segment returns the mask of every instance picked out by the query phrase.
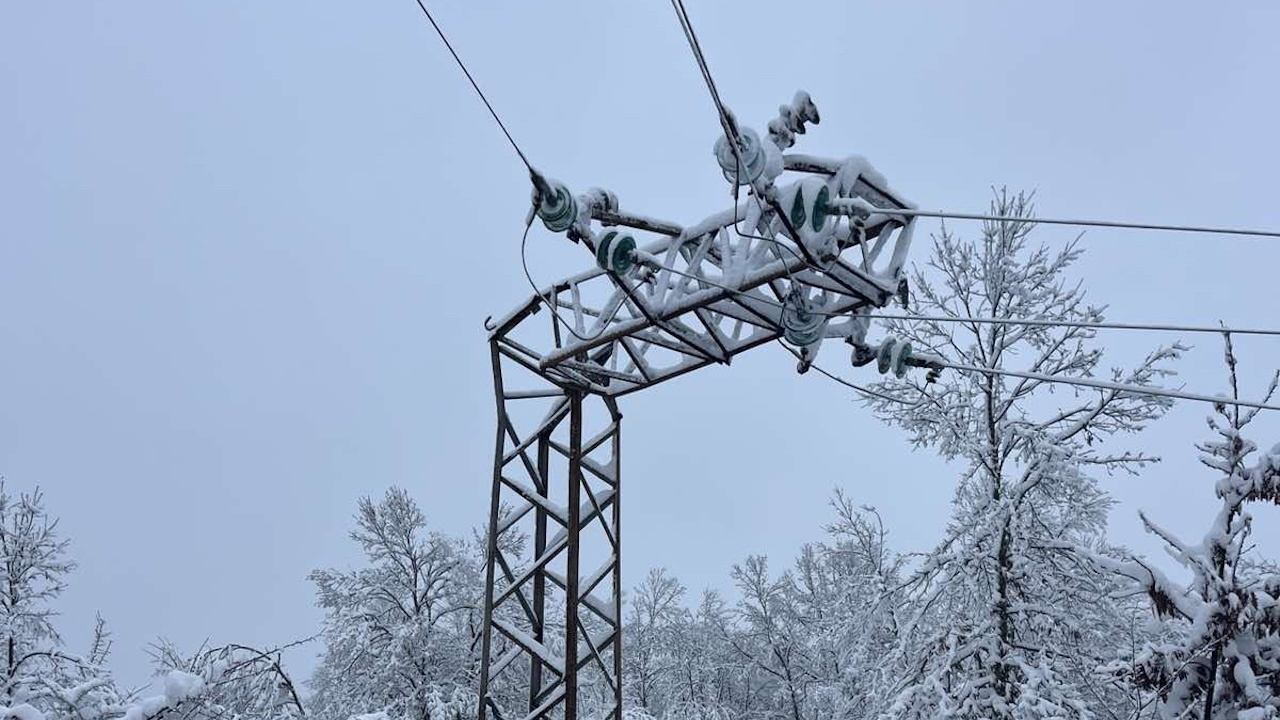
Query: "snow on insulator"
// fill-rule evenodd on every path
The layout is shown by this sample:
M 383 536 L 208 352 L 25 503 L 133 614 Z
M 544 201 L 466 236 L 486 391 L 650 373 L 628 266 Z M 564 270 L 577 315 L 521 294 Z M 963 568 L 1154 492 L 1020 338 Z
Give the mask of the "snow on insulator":
M 620 206 L 616 194 L 608 190 L 600 188 L 594 187 L 589 189 L 580 197 L 584 205 L 593 210 L 605 212 L 617 212 Z
M 579 212 L 577 203 L 567 187 L 561 183 L 548 179 L 546 183 L 551 191 L 550 195 L 535 188 L 535 203 L 537 214 L 547 228 L 553 232 L 563 232 L 569 230 L 578 219 Z
M 853 313 L 848 323 L 849 327 L 849 331 L 847 337 L 847 341 L 853 343 L 864 343 L 867 332 L 869 331 L 872 318 L 866 306 Z
M 820 121 L 818 110 L 808 94 L 803 91 L 798 91 L 794 97 L 790 105 L 779 106 L 779 116 L 768 123 L 769 137 L 774 144 L 781 149 L 786 149 L 795 144 L 795 134 L 805 134 L 805 124 L 810 122 L 817 125 Z
M 822 230 L 831 216 L 830 199 L 830 191 L 824 180 L 814 177 L 807 177 L 782 190 L 782 206 L 787 210 L 792 226 L 799 230 L 805 228 L 817 232 Z
M 815 303 L 804 296 L 797 286 L 786 298 L 781 314 L 781 320 L 785 339 L 794 346 L 805 348 L 818 344 L 824 336 L 828 317 L 815 307 Z
M 755 183 L 765 172 L 768 156 L 757 134 L 749 128 L 740 128 L 736 153 L 727 136 L 722 134 L 714 146 L 714 153 L 726 180 L 737 185 L 747 185 Z
M 861 342 L 854 342 L 851 357 L 851 364 L 855 367 L 861 367 L 869 364 L 877 359 L 877 349 Z
M 630 234 L 610 230 L 605 233 L 597 240 L 596 253 L 597 264 L 603 269 L 621 275 L 627 274 L 635 264 L 636 242 Z
M 893 373 L 896 377 L 901 378 L 905 376 L 907 365 L 912 356 L 912 347 L 910 341 L 900 341 L 890 336 L 882 343 L 877 353 L 877 369 L 882 374 Z

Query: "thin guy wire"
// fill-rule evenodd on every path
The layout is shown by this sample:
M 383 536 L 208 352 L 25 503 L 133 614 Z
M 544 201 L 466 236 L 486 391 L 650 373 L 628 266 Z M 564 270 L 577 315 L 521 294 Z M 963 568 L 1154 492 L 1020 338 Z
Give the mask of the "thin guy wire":
M 1280 336 L 1280 329 L 1239 328 L 1140 323 L 1085 322 L 1081 321 L 978 317 L 962 317 L 936 316 L 913 314 L 876 314 L 877 319 L 888 320 L 946 322 L 1002 325 L 1079 328 L 1202 333 L 1228 333 L 1248 335 Z
M 829 379 L 837 383 L 869 396 L 888 401 L 897 402 L 903 404 L 911 404 L 906 401 L 870 390 L 854 383 L 826 370 L 817 364 L 811 362 L 810 367 Z M 768 304 L 783 310 L 783 305 L 764 298 L 757 298 L 741 291 L 729 287 L 706 281 L 712 285 Z M 803 359 L 795 349 L 778 340 L 778 343 L 798 360 Z M 672 273 L 696 280 L 706 280 L 690 274 L 670 269 Z
M 830 380 L 871 397 L 906 405 L 913 405 L 909 402 L 889 395 L 879 393 L 854 383 L 826 370 L 815 363 L 810 363 L 810 367 Z M 799 360 L 803 360 L 798 351 L 778 339 L 777 343 Z
M 527 157 L 520 148 L 468 69 L 463 62 L 422 0 L 416 0 L 417 4 L 432 26 L 480 98 L 514 150 L 530 172 L 535 172 Z
M 1280 231 L 1202 226 L 1170 225 L 1082 219 L 1055 219 L 1001 216 L 937 211 L 913 210 L 902 210 L 890 208 L 875 208 L 872 212 L 888 215 L 893 215 L 1001 222 L 1015 222 L 1031 224 L 1047 224 L 1102 227 L 1180 232 L 1234 235 L 1280 238 Z

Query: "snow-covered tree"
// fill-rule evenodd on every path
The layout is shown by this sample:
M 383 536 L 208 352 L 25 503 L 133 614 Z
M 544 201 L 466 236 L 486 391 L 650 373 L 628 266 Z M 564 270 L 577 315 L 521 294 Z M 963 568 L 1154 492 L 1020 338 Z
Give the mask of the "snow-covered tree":
M 937 237 L 925 271 L 913 273 L 914 311 L 946 320 L 888 323 L 889 332 L 953 363 L 975 366 L 990 372 L 945 372 L 936 384 L 919 377 L 875 386 L 887 398 L 869 400 L 880 417 L 905 429 L 916 446 L 933 448 L 963 468 L 944 539 L 904 583 L 906 604 L 883 693 L 889 705 L 882 712 L 893 718 L 1090 718 L 1095 712 L 1071 651 L 1091 630 L 1125 626 L 1127 617 L 1111 598 L 1107 579 L 1089 571 L 1063 544 L 1102 545 L 1109 500 L 1089 472 L 1131 470 L 1155 459 L 1141 454 L 1105 452 L 1102 439 L 1138 431 L 1165 411 L 1169 401 L 1130 392 L 1074 388 L 1028 377 L 1008 378 L 997 371 L 1012 370 L 1066 379 L 1089 377 L 1102 371 L 1103 352 L 1089 327 L 978 323 L 970 318 L 1020 319 L 1089 323 L 1103 320 L 1102 308 L 1088 304 L 1082 288 L 1066 277 L 1081 251 L 1074 241 L 1057 250 L 1029 245 L 1032 222 L 987 222 L 976 240 L 961 240 L 944 227 Z M 1132 371 L 1110 370 L 1110 380 L 1144 386 L 1167 374 L 1181 347 L 1158 348 Z M 1034 211 L 1029 196 L 1000 191 L 991 204 L 991 214 L 1031 219 Z M 1109 650 L 1091 648 L 1089 662 L 1106 658 Z
M 33 673 L 32 665 L 38 665 L 61 647 L 62 641 L 52 622 L 55 612 L 51 603 L 66 589 L 66 578 L 75 566 L 66 554 L 68 543 L 58 532 L 58 521 L 47 513 L 40 490 L 14 497 L 0 480 L 0 640 L 3 644 L 3 666 L 0 670 L 0 697 L 12 697 Z
M 102 619 L 98 617 L 88 654 L 81 656 L 52 648 L 30 654 L 14 686 L 16 690 L 7 700 L 8 708 L 0 708 L 0 717 L 15 717 L 24 720 L 110 720 L 126 715 L 136 704 L 133 695 L 121 692 L 114 681 L 106 664 L 110 648 L 110 636 Z
M 36 720 L 94 720 L 116 717 L 125 711 L 130 698 L 118 690 L 105 666 L 110 644 L 105 625 L 99 617 L 89 654 L 81 656 L 67 651 L 54 624 L 54 603 L 66 587 L 67 578 L 76 565 L 67 557 L 68 541 L 59 534 L 57 519 L 47 511 L 40 489 L 14 496 L 0 480 L 0 640 L 3 659 L 0 663 L 0 716 Z
M 681 615 L 673 635 L 673 646 L 670 651 L 670 672 L 663 690 L 667 717 L 713 720 L 746 716 L 746 712 L 733 712 L 736 707 L 750 707 L 750 672 L 730 642 L 730 610 L 718 592 L 705 590 L 696 608 Z
M 1138 560 L 1119 562 L 1104 558 L 1099 561 L 1136 582 L 1147 592 L 1158 615 L 1169 619 L 1177 634 L 1171 641 L 1149 644 L 1135 661 L 1116 668 L 1138 686 L 1157 693 L 1158 716 L 1171 720 L 1192 717 L 1202 720 L 1268 720 L 1280 716 L 1280 572 L 1274 563 L 1257 557 L 1248 541 L 1254 521 L 1247 507 L 1252 503 L 1280 504 L 1280 444 L 1267 453 L 1257 453 L 1257 446 L 1243 434 L 1260 410 L 1221 403 L 1207 421 L 1213 437 L 1198 446 L 1201 462 L 1216 474 L 1215 492 L 1221 503 L 1204 539 L 1198 543 L 1183 542 L 1142 515 L 1147 530 L 1163 540 L 1171 556 L 1190 572 L 1192 580 L 1184 586 L 1170 580 L 1149 563 Z M 1236 357 L 1229 334 L 1225 336 L 1225 357 L 1232 400 L 1241 400 Z M 1280 373 L 1273 377 L 1265 398 L 1269 399 L 1277 389 Z
M 634 591 L 630 600 L 625 626 L 626 662 L 624 669 L 624 688 L 630 702 L 655 716 L 663 716 L 666 705 L 666 688 L 676 674 L 674 649 L 681 633 L 688 629 L 685 617 L 689 611 L 682 605 L 685 588 L 662 568 L 654 568 Z
M 837 492 L 832 502 L 838 519 L 825 527 L 829 538 L 820 547 L 826 582 L 821 584 L 811 581 L 801 565 L 798 575 L 804 579 L 805 597 L 820 597 L 822 602 L 806 601 L 808 623 L 817 626 L 814 636 L 824 657 L 828 657 L 834 674 L 824 695 L 834 718 L 868 717 L 879 704 L 878 690 L 883 687 L 884 659 L 898 643 L 898 627 L 901 598 L 898 589 L 905 559 L 889 549 L 887 531 L 878 513 L 871 507 L 857 507 L 843 492 Z
M 775 708 L 792 720 L 804 720 L 812 689 L 824 679 L 819 659 L 813 651 L 810 634 L 816 627 L 806 625 L 798 603 L 796 581 L 790 572 L 775 578 L 770 575 L 766 557 L 752 556 L 733 568 L 731 575 L 741 596 L 738 606 L 739 632 L 733 642 L 736 647 L 755 669 L 763 672 L 772 690 Z M 812 562 L 813 547 L 807 547 L 800 563 Z
M 152 699 L 153 704 L 162 704 L 163 714 L 171 720 L 302 720 L 307 714 L 300 692 L 283 665 L 282 648 L 263 650 L 236 644 L 211 648 L 203 647 L 193 653 L 184 653 L 170 642 L 162 641 L 151 649 L 157 675 L 162 678 L 165 691 L 164 700 Z M 148 717 L 160 714 L 160 710 L 143 714 Z
M 748 717 L 805 720 L 866 717 L 884 654 L 894 641 L 894 588 L 902 560 L 888 551 L 884 529 L 873 509 L 856 507 L 840 492 L 832 502 L 837 514 L 823 541 L 806 544 L 790 569 L 774 575 L 765 557 L 749 556 L 730 572 L 738 593 L 732 604 L 713 591 L 705 591 L 696 607 L 684 606 L 685 589 L 663 570 L 653 570 L 629 598 L 624 689 L 628 706 L 648 716 L 670 720 L 704 720 Z
M 344 720 L 360 713 L 387 712 L 392 719 L 441 720 L 470 716 L 476 709 L 474 653 L 479 630 L 480 560 L 474 557 L 474 550 L 437 532 L 429 532 L 422 511 L 403 489 L 391 488 L 380 501 L 361 499 L 352 537 L 364 551 L 369 565 L 356 571 L 318 570 L 310 574 L 319 591 L 318 604 L 326 610 L 323 659 L 313 678 L 313 713 L 322 720 Z
M 733 576 L 740 595 L 732 627 L 722 631 L 730 646 L 744 663 L 739 671 L 751 691 L 741 697 L 733 715 L 753 714 L 795 720 L 833 720 L 837 718 L 866 717 L 875 706 L 876 682 L 886 652 L 896 644 L 896 592 L 902 560 L 888 550 L 884 526 L 873 509 L 857 507 L 840 491 L 832 501 L 838 520 L 826 526 L 827 539 L 805 544 L 791 569 L 777 576 L 770 575 L 765 558 L 752 557 L 734 568 Z
M 161 645 L 156 654 L 160 688 L 151 694 L 121 691 L 107 666 L 113 641 L 104 621 L 98 617 L 87 653 L 77 655 L 67 650 L 53 622 L 56 613 L 52 605 L 65 588 L 74 564 L 67 556 L 68 541 L 58 533 L 58 520 L 47 511 L 40 490 L 13 496 L 0 481 L 0 626 L 4 655 L 0 668 L 0 717 L 4 720 L 273 720 L 300 720 L 304 715 L 302 702 L 281 666 L 278 652 L 259 652 L 242 646 L 228 646 L 183 659 L 169 644 Z

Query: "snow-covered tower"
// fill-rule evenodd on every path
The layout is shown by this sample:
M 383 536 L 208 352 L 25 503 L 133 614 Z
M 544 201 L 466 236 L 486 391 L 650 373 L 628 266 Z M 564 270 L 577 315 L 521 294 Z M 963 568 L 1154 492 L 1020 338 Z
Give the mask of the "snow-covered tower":
M 745 127 L 718 139 L 713 154 L 734 191 L 734 205 L 687 227 L 623 211 L 612 193 L 596 190 L 575 196 L 564 186 L 535 174 L 535 212 L 547 228 L 587 247 L 595 266 L 540 290 L 505 317 L 489 325 L 498 419 L 489 527 L 479 718 L 621 717 L 620 398 L 709 365 L 728 365 L 735 355 L 780 339 L 790 346 L 805 372 L 826 339 L 852 344 L 857 365 L 866 363 L 869 313 L 905 292 L 902 275 L 914 221 L 892 211 L 913 209 L 862 156 L 834 159 L 789 153 L 797 135 L 819 120 L 816 106 L 803 91 L 770 122 L 763 136 Z M 907 355 L 896 353 L 880 362 L 900 371 Z

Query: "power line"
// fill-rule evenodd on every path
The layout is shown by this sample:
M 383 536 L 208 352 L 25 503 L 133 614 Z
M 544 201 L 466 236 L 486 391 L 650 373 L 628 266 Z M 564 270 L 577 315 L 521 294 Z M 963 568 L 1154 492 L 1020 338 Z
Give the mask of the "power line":
M 1221 334 L 1226 333 L 1245 335 L 1280 336 L 1280 329 L 1245 328 L 1177 325 L 1171 324 L 1088 322 L 1064 320 L 1052 320 L 1017 318 L 968 317 L 937 316 L 913 314 L 892 314 L 876 313 L 872 318 L 883 320 L 949 322 L 1003 325 L 1151 331 L 1207 333 Z M 714 282 L 704 277 L 666 267 L 670 273 L 700 282 L 779 309 L 784 309 L 785 305 L 765 297 L 758 297 L 729 286 Z M 810 311 L 814 314 L 829 317 L 845 317 L 847 313 Z
M 1155 224 L 1083 219 L 1056 219 L 1010 216 L 1001 216 L 940 211 L 912 210 L 902 210 L 894 208 L 870 208 L 858 202 L 856 206 L 879 214 L 892 215 L 1001 222 L 1014 222 L 1032 224 L 1047 224 L 1102 227 L 1232 235 L 1280 238 L 1280 231 L 1201 226 Z M 837 200 L 832 202 L 833 206 L 856 207 L 848 200 Z
M 672 6 L 676 13 L 695 60 L 699 67 L 717 110 L 725 140 L 732 151 L 737 164 L 737 173 L 743 172 L 747 166 L 743 159 L 740 143 L 741 136 L 734 118 L 727 110 L 719 94 L 704 53 L 682 0 L 672 0 Z M 769 203 L 789 234 L 796 242 L 803 259 L 811 265 L 814 263 L 787 216 L 782 210 L 776 199 L 769 198 Z M 733 190 L 735 205 L 735 215 L 734 230 L 741 236 L 745 236 L 737 227 L 736 205 L 738 197 L 738 183 L 735 179 Z M 765 238 L 748 234 L 746 237 L 754 237 L 771 242 L 782 249 L 786 247 L 773 238 Z M 753 187 L 752 194 L 763 212 L 764 207 L 759 194 Z M 786 268 L 788 278 L 792 277 L 790 269 Z M 797 251 L 785 248 L 795 255 Z
M 1203 333 L 1280 336 L 1280 329 L 1237 328 L 1227 327 L 1191 326 L 1163 324 L 1092 322 L 1061 320 L 1047 320 L 1012 318 L 930 316 L 913 314 L 888 314 L 876 313 L 875 318 L 889 320 L 945 322 L 1002 325 L 1082 328 L 1087 329 L 1106 329 Z
M 1280 232 L 1248 229 L 1135 223 L 1098 220 L 1029 218 L 935 211 L 875 208 L 875 212 L 892 215 L 1035 224 L 1050 224 L 1236 235 L 1280 238 Z M 1124 392 L 1280 411 L 1280 406 L 1187 393 L 1160 388 L 1132 386 L 1087 378 L 1065 378 L 1027 372 L 986 368 L 942 361 L 941 365 L 956 370 L 1006 376 Z M 882 319 L 965 322 L 995 324 L 1191 332 L 1228 332 L 1240 334 L 1280 335 L 1278 330 L 1218 328 L 1130 323 L 1087 323 L 1081 322 L 991 318 L 956 318 L 915 315 L 880 315 Z M 727 137 L 736 141 L 735 122 L 724 106 L 682 0 L 671 1 L 716 108 Z M 415 1 L 520 159 L 534 177 L 538 174 L 422 0 Z M 535 293 L 546 304 L 557 321 L 571 334 L 583 341 L 594 339 L 581 336 L 562 318 L 548 299 L 541 295 L 528 270 L 525 251 L 529 226 L 527 226 L 521 244 L 522 264 L 526 277 Z M 783 304 L 751 295 L 705 278 L 667 268 L 669 272 L 692 279 L 783 309 Z M 901 402 L 897 399 L 861 387 L 815 365 L 811 365 L 820 373 L 832 380 L 869 396 Z M 602 332 L 613 321 L 612 317 L 602 325 Z M 799 353 L 784 344 L 787 350 L 799 358 Z M 830 316 L 841 315 L 834 313 L 818 313 Z
M 956 370 L 991 375 L 997 375 L 1064 384 L 1128 393 L 1197 401 L 1215 404 L 1233 405 L 1261 409 L 1280 411 L 1280 406 L 1235 399 L 1183 392 L 1157 387 L 1127 385 L 1108 381 L 1076 377 L 1069 378 L 1022 371 L 988 368 L 951 362 L 943 360 L 937 364 Z
M 463 62 L 422 0 L 416 0 L 418 6 L 431 24 L 442 41 L 501 130 L 512 147 L 526 167 L 532 173 L 536 173 L 526 156 L 520 148 L 468 69 Z
M 1127 385 L 1088 378 L 1069 378 L 1019 371 L 988 368 L 951 362 L 943 360 L 938 365 L 963 372 L 974 372 L 982 374 L 1006 376 L 1135 394 L 1186 400 L 1280 411 L 1280 406 L 1243 400 L 1183 392 L 1157 387 Z M 879 393 L 853 383 L 814 364 L 813 368 L 823 375 L 840 384 L 870 396 L 904 404 L 911 404 L 904 400 Z M 782 346 L 799 359 L 799 352 L 779 341 Z
M 714 103 L 723 129 L 729 142 L 736 148 L 738 134 L 735 121 L 725 107 L 719 94 L 704 53 L 682 0 L 672 0 L 672 6 L 676 13 L 682 29 Z
M 1177 391 L 1157 387 L 1135 386 L 1087 378 L 1068 378 L 1020 371 L 995 369 L 950 362 L 940 359 L 939 365 L 956 370 L 1006 376 L 1146 395 L 1274 410 L 1280 410 L 1278 406 Z M 1174 330 L 1252 334 L 1280 335 L 1280 331 L 1221 328 L 1201 328 L 1169 326 L 1126 324 L 1097 324 L 1044 321 L 1006 320 L 990 318 L 979 318 L 975 320 L 1005 324 L 1060 324 L 1064 326 L 1102 327 L 1106 326 L 1127 329 Z M 746 293 L 728 286 L 718 284 L 697 276 L 667 268 L 672 273 L 704 282 L 708 284 L 778 308 L 784 308 L 782 304 Z M 819 372 L 842 384 L 864 393 L 878 397 L 879 395 L 813 365 Z M 887 317 L 900 319 L 929 320 L 933 319 L 963 321 L 963 318 L 934 318 L 927 316 L 902 315 Z M 793 355 L 800 356 L 793 349 L 784 345 Z

